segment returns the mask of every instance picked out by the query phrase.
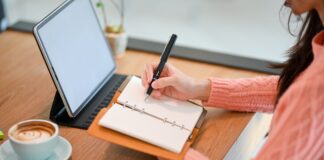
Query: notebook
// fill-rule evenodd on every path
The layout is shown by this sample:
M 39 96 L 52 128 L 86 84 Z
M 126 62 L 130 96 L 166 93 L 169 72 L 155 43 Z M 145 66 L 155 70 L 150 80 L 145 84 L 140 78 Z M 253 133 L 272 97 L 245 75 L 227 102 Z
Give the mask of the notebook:
M 145 90 L 141 83 L 140 78 L 133 76 L 117 100 L 117 103 L 113 104 L 112 106 L 99 121 L 99 125 L 116 131 L 141 140 L 152 144 L 176 153 L 180 153 L 185 143 L 190 136 L 199 118 L 203 111 L 202 107 L 187 101 L 182 101 L 166 97 L 159 99 L 150 98 L 146 101 L 144 101 L 145 97 Z

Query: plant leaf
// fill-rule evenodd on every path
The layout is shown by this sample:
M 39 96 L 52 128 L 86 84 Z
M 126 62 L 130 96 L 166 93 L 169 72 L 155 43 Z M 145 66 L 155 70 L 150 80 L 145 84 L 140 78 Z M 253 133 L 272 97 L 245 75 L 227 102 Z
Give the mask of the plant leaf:
M 103 3 L 101 2 L 97 2 L 96 5 L 96 7 L 100 8 L 103 7 Z

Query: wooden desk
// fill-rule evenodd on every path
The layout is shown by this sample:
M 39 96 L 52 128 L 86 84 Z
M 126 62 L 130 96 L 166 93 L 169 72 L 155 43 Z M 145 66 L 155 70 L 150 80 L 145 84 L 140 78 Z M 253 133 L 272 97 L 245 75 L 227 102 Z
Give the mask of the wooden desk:
M 34 118 L 39 118 L 48 119 L 50 109 L 54 94 L 56 90 L 32 34 L 8 31 L 0 34 L 0 125 L 6 136 L 9 127 L 19 121 Z M 222 159 L 240 134 L 251 118 L 253 113 L 241 113 L 222 110 L 223 109 L 208 108 L 208 115 L 196 142 L 192 147 L 207 155 L 211 159 Z M 92 159 L 117 159 L 121 160 L 132 159 L 156 159 L 155 157 L 128 149 L 100 140 L 88 135 L 85 130 L 65 127 L 60 127 L 60 134 L 72 143 L 73 149 L 72 159 L 77 160 L 83 159 L 87 160 Z M 233 78 L 242 77 L 250 77 L 264 74 L 220 66 L 176 58 L 169 58 L 171 63 L 193 77 L 202 78 L 210 76 Z M 118 67 L 117 72 L 123 74 L 131 74 L 140 75 L 144 67 L 144 64 L 159 60 L 159 56 L 139 51 L 128 51 L 125 55 L 117 60 Z M 0 143 L 4 143 L 3 139 Z

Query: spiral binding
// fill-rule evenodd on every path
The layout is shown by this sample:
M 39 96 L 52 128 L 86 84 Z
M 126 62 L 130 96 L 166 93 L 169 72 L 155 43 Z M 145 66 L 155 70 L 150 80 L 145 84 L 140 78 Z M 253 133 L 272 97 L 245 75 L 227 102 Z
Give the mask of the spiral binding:
M 192 131 L 187 128 L 182 124 L 177 124 L 177 122 L 175 121 L 169 121 L 167 117 L 162 118 L 154 115 L 147 112 L 146 112 L 144 108 L 141 109 L 136 106 L 138 105 L 130 105 L 128 101 L 125 101 L 122 105 L 123 108 L 127 108 L 126 107 L 132 110 L 132 111 L 136 111 L 142 114 L 145 114 L 152 117 L 157 119 L 163 122 L 164 123 L 168 123 L 172 125 L 173 126 L 180 128 L 182 130 L 186 130 L 190 132 L 190 131 Z

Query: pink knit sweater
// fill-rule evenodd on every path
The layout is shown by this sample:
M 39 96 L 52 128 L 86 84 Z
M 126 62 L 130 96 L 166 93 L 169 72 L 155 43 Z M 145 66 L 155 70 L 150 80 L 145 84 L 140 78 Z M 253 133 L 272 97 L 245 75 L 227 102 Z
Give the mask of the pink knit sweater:
M 272 112 L 274 113 L 270 129 L 268 140 L 255 158 L 258 160 L 281 160 L 292 159 L 309 160 L 324 159 L 324 30 L 314 38 L 312 43 L 314 55 L 314 59 L 310 66 L 299 75 L 280 99 L 274 111 L 274 105 L 277 89 L 278 76 L 273 76 L 253 78 L 247 78 L 232 80 L 228 79 L 210 78 L 212 88 L 209 100 L 203 105 L 219 107 L 232 110 L 258 112 Z

